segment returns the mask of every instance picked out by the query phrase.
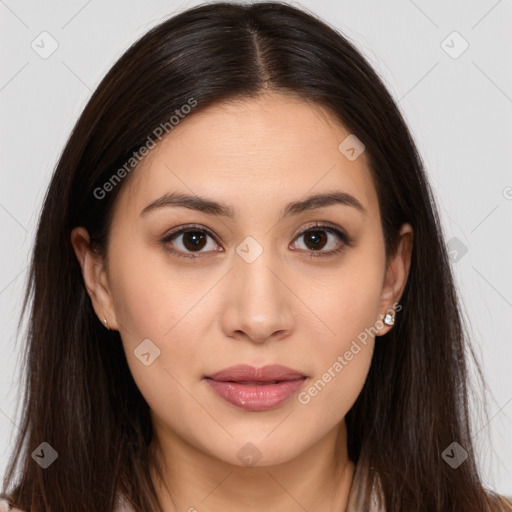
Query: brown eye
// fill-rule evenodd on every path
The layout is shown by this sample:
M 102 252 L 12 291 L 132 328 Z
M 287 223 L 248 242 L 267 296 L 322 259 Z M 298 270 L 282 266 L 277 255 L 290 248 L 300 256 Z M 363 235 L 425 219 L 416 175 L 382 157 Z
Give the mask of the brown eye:
M 308 256 L 330 256 L 343 250 L 346 246 L 350 246 L 352 242 L 350 238 L 343 232 L 331 226 L 317 224 L 308 226 L 303 230 L 299 234 L 296 240 L 303 240 L 302 247 L 299 245 L 298 249 L 308 252 Z
M 191 251 L 200 250 L 205 247 L 206 237 L 209 236 L 201 232 L 197 231 L 188 231 L 182 233 L 183 238 L 182 243 L 186 249 Z
M 180 257 L 196 258 L 201 256 L 201 253 L 216 251 L 218 246 L 213 237 L 210 233 L 203 229 L 188 227 L 171 233 L 161 240 L 162 245 L 167 252 L 176 254 Z M 212 240 L 210 243 L 208 239 Z
M 315 250 L 319 250 L 323 248 L 327 242 L 328 237 L 324 231 L 318 230 L 320 231 L 308 231 L 302 235 L 305 241 L 305 245 L 310 249 Z

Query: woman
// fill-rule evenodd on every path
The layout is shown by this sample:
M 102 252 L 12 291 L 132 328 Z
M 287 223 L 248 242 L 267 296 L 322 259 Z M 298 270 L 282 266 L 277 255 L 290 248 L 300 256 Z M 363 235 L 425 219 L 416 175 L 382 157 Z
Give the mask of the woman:
M 32 512 L 186 510 L 486 511 L 511 510 L 504 499 L 484 487 L 478 472 L 468 425 L 466 339 L 440 225 L 422 163 L 404 121 L 384 85 L 362 56 L 344 37 L 307 12 L 279 3 L 244 5 L 220 3 L 195 7 L 162 23 L 136 42 L 112 68 L 91 98 L 66 145 L 48 189 L 40 219 L 24 308 L 33 292 L 27 355 L 27 386 L 22 427 L 4 482 L 4 496 L 16 509 Z

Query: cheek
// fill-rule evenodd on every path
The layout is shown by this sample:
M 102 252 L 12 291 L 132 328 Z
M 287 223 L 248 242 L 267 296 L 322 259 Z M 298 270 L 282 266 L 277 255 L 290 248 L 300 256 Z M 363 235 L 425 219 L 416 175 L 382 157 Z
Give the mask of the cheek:
M 317 375 L 310 379 L 309 383 L 297 396 L 297 417 L 301 418 L 300 424 L 303 431 L 311 436 L 311 442 L 325 434 L 334 426 L 340 423 L 352 407 L 360 394 L 366 380 L 370 366 L 373 352 L 373 342 L 369 342 L 365 345 L 353 346 L 348 351 L 332 353 Z M 351 354 L 349 361 L 346 356 L 347 352 Z
M 171 281 L 158 264 L 151 265 L 150 258 L 145 260 L 141 256 L 124 260 L 118 264 L 115 277 L 116 283 L 114 298 L 114 306 L 124 349 L 130 371 L 137 386 L 151 409 L 159 416 L 164 416 L 171 411 L 180 411 L 180 415 L 197 415 L 197 405 L 184 390 L 191 371 L 195 368 L 195 357 L 199 337 L 193 333 L 195 324 L 190 321 L 189 317 L 196 293 L 189 290 L 184 294 L 184 284 L 176 276 Z
M 204 353 L 204 326 L 209 324 L 209 312 L 204 310 L 201 299 L 205 292 L 205 281 L 192 272 L 180 271 L 168 264 L 163 256 L 154 251 L 133 248 L 128 256 L 117 259 L 112 271 L 112 293 L 115 312 L 126 357 L 135 382 L 151 406 L 161 403 L 178 407 L 184 411 L 190 404 L 190 400 L 185 400 L 180 385 L 189 380 L 198 380 L 202 378 L 204 369 L 198 362 Z M 210 313 L 215 319 L 215 310 Z
M 359 396 L 369 371 L 373 354 L 375 331 L 371 330 L 378 318 L 378 303 L 376 286 L 372 289 L 350 285 L 346 283 L 342 291 L 333 292 L 323 311 L 318 315 L 328 319 L 328 328 L 316 329 L 322 334 L 312 337 L 313 343 L 309 350 L 314 362 L 315 372 L 304 389 L 297 397 L 306 422 L 314 430 L 314 418 L 321 418 L 324 425 L 333 425 L 342 420 Z
M 379 317 L 384 263 L 384 254 L 383 250 L 362 250 L 347 257 L 343 265 L 327 278 L 324 276 L 320 286 L 310 286 L 307 297 L 309 303 L 314 304 L 315 324 L 309 327 L 318 334 L 312 337 L 313 344 L 309 349 L 314 356 L 316 373 L 298 400 L 312 415 L 319 414 L 331 421 L 339 421 L 346 414 L 357 398 L 365 382 L 370 366 L 373 353 L 375 329 Z
M 301 280 L 301 288 L 299 292 L 302 297 L 306 297 L 312 312 L 311 319 L 317 324 L 310 327 L 318 331 L 325 340 L 325 345 L 335 350 L 344 351 L 351 340 L 367 329 L 374 326 L 379 317 L 385 264 L 384 251 L 371 251 L 371 245 L 368 249 L 364 248 L 347 252 L 346 257 L 340 265 L 328 272 L 324 270 L 317 271 L 316 279 Z
M 156 258 L 153 251 L 132 248 L 131 252 L 126 256 L 113 259 L 111 286 L 114 308 L 127 361 L 134 379 L 141 392 L 149 403 L 157 399 L 169 404 L 180 396 L 175 388 L 182 379 L 179 370 L 190 366 L 191 355 L 194 350 L 194 337 L 186 336 L 187 323 L 186 318 L 188 294 L 184 297 L 182 283 L 175 279 L 171 281 L 162 267 L 162 258 Z M 190 341 L 187 347 L 186 340 Z
M 115 313 L 123 336 L 129 344 L 138 343 L 143 339 L 150 338 L 159 344 L 173 336 L 175 332 L 187 324 L 188 313 L 194 306 L 204 289 L 204 283 L 190 273 L 181 271 L 167 261 L 163 250 L 147 247 L 135 239 L 128 255 L 119 256 L 123 252 L 117 247 L 118 259 L 113 249 L 112 291 Z

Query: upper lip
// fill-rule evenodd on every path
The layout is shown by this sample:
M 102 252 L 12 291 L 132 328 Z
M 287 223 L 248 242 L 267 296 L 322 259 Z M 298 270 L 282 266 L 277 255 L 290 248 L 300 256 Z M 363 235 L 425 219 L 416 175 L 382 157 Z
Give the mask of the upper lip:
M 274 364 L 261 367 L 256 367 L 246 364 L 242 364 L 226 368 L 206 377 L 219 381 L 226 381 L 243 382 L 247 381 L 260 382 L 278 381 L 293 380 L 306 377 L 305 375 L 297 371 L 281 365 Z

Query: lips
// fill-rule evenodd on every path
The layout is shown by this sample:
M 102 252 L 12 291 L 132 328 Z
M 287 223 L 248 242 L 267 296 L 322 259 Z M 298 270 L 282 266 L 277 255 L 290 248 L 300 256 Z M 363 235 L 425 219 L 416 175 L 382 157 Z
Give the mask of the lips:
M 249 411 L 263 411 L 275 408 L 287 401 L 303 384 L 307 377 L 301 373 L 280 365 L 270 365 L 259 368 L 248 365 L 237 365 L 205 377 L 206 381 L 214 392 L 219 396 L 236 407 Z
M 304 374 L 281 365 L 269 365 L 257 368 L 250 365 L 236 365 L 223 370 L 206 377 L 219 381 L 228 381 L 246 383 L 267 383 L 293 380 L 305 377 Z

